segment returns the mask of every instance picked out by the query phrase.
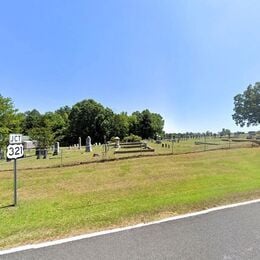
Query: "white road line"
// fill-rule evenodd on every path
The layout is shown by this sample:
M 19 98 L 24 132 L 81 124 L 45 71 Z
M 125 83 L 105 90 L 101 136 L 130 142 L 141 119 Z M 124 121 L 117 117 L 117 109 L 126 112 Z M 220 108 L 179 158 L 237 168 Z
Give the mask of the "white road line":
M 207 214 L 211 212 L 219 211 L 225 209 L 232 208 L 240 206 L 247 205 L 255 203 L 260 203 L 260 199 L 256 199 L 256 200 L 247 201 L 239 203 L 232 204 L 216 207 L 201 211 L 185 214 L 164 219 L 147 223 L 142 223 L 135 225 L 122 228 L 118 228 L 110 230 L 81 235 L 63 239 L 52 241 L 36 244 L 31 244 L 5 250 L 0 250 L 0 255 L 3 255 L 22 251 L 47 247 L 61 244 L 84 239 L 89 238 L 115 233 L 148 226 L 162 223 L 177 220 L 191 217 L 201 215 Z

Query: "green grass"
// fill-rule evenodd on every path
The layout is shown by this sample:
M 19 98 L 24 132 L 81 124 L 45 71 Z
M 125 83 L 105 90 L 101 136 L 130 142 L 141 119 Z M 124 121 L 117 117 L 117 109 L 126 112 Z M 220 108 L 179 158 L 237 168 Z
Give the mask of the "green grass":
M 184 141 L 176 142 L 173 145 L 173 151 L 172 148 L 172 143 L 170 142 L 163 142 L 163 144 L 167 144 L 171 146 L 168 148 L 162 147 L 162 144 L 160 144 L 152 143 L 151 145 L 155 150 L 157 154 L 164 154 L 173 152 L 174 154 L 178 154 L 192 152 L 208 151 L 210 150 L 235 148 L 250 147 L 253 145 L 250 141 L 246 140 L 243 142 L 234 142 L 224 141 L 220 138 L 208 137 L 206 139 L 202 138 L 198 139 L 189 139 Z M 199 144 L 199 145 L 194 143 L 197 142 L 213 143 L 216 145 Z
M 0 211 L 0 248 L 3 248 L 53 239 L 120 226 L 148 221 L 178 214 L 188 212 L 226 203 L 260 197 L 260 149 L 256 148 L 252 149 L 242 149 L 215 151 L 206 153 L 131 159 L 126 160 L 52 169 L 18 170 L 19 187 L 18 192 L 18 207 L 3 207 L 12 204 L 12 172 L 0 172 L 0 203 L 2 207 Z
M 21 169 L 32 168 L 56 167 L 57 167 L 65 165 L 78 164 L 82 162 L 94 161 L 102 159 L 102 146 L 93 146 L 93 152 L 87 154 L 83 148 L 80 150 L 75 148 L 71 149 L 65 148 L 61 148 L 61 153 L 57 156 L 53 156 L 51 151 L 49 151 L 48 158 L 46 159 L 41 159 L 37 160 L 35 154 L 35 150 L 31 150 L 31 152 L 26 152 L 27 157 L 19 160 L 19 166 Z M 13 165 L 13 163 L 12 162 L 0 161 L 0 170 L 8 170 L 12 169 Z M 93 157 L 94 152 L 100 154 L 100 157 Z M 112 154 L 109 154 L 109 159 L 111 155 Z

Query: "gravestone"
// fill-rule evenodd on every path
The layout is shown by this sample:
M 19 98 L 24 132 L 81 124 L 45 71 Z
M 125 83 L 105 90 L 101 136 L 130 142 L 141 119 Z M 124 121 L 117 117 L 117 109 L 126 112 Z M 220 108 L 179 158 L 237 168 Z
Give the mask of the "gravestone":
M 36 148 L 36 152 L 35 150 L 36 157 L 37 159 L 41 159 L 42 156 L 44 158 L 42 159 L 47 159 L 48 151 L 45 147 L 45 149 L 40 148 Z
M 47 159 L 48 151 L 46 148 L 43 150 L 43 159 Z
M 79 142 L 78 145 L 79 143 L 78 149 L 81 149 L 81 137 L 79 137 Z
M 86 152 L 92 152 L 91 138 L 89 135 L 86 139 Z
M 40 152 L 40 148 L 36 148 L 35 153 L 37 159 L 40 159 L 41 155 Z
M 53 155 L 59 155 L 60 149 L 59 141 L 58 143 L 57 141 L 54 145 L 54 148 Z
M 120 148 L 120 138 L 119 137 L 115 137 L 115 148 Z

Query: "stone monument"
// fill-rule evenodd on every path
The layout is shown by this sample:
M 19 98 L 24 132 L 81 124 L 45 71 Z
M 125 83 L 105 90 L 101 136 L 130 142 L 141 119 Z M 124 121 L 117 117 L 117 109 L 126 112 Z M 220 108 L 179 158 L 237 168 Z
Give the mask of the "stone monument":
M 79 137 L 79 144 L 78 149 L 81 149 L 81 137 Z
M 115 148 L 120 148 L 120 138 L 119 137 L 115 137 Z
M 91 138 L 89 135 L 86 139 L 86 152 L 92 152 Z
M 57 142 L 54 144 L 54 148 L 53 155 L 59 155 L 60 150 L 60 146 L 59 142 Z

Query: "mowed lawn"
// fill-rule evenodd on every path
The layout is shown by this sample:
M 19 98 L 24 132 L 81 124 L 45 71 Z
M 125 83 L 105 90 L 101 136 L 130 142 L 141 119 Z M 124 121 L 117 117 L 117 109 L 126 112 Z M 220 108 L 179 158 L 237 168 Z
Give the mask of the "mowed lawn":
M 77 166 L 52 169 L 36 170 L 18 170 L 18 207 L 4 207 L 12 204 L 12 172 L 0 172 L 0 249 L 24 244 L 40 242 L 95 231 L 144 222 L 202 209 L 214 206 L 256 198 L 260 198 L 260 148 L 246 148 L 245 149 L 225 150 L 186 155 L 150 157 Z

